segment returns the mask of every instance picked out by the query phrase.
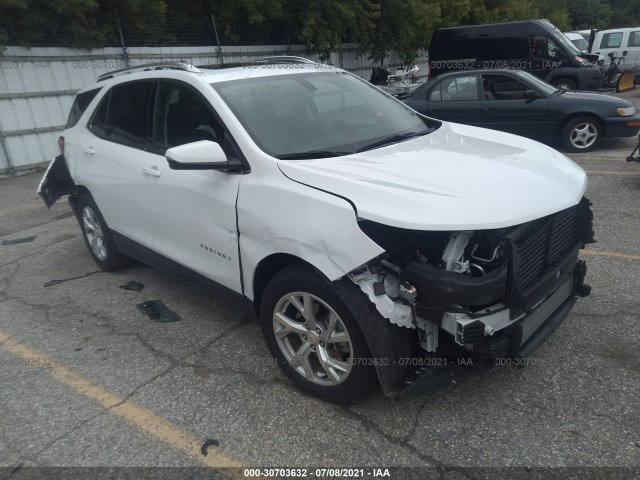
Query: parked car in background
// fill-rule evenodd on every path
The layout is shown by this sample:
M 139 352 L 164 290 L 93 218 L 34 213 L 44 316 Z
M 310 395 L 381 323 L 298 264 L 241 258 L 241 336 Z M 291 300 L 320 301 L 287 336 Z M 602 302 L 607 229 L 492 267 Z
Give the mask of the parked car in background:
M 588 42 L 580 33 L 574 32 L 563 32 L 567 37 L 575 46 L 580 52 L 588 52 Z
M 626 28 L 603 30 L 596 33 L 594 42 L 592 48 L 592 53 L 608 57 L 611 53 L 615 57 L 623 57 L 618 66 L 619 71 L 624 71 L 636 69 L 640 72 L 640 26 L 633 28 Z
M 567 150 L 573 152 L 586 152 L 595 149 L 603 138 L 633 136 L 640 130 L 640 118 L 633 103 L 621 98 L 594 92 L 571 92 L 559 89 L 526 72 L 513 70 L 488 69 L 447 73 L 430 80 L 403 101 L 417 111 L 433 118 L 499 130 L 537 139 L 559 139 Z
M 565 319 L 579 296 L 589 295 L 585 262 L 578 259 L 579 249 L 594 241 L 585 171 L 559 152 L 525 138 L 436 120 L 422 115 L 350 72 L 301 59 L 275 58 L 205 71 L 183 64 L 143 65 L 112 73 L 77 94 L 58 155 L 45 174 L 38 191 L 48 205 L 67 193 L 91 256 L 102 270 L 111 271 L 126 266 L 131 257 L 218 292 L 223 287 L 253 303 L 269 348 L 283 372 L 302 389 L 323 399 L 344 403 L 360 400 L 377 385 L 393 396 L 448 383 L 464 358 L 496 364 L 496 358 L 521 360 L 542 344 Z M 245 355 L 250 358 L 256 346 L 247 341 Z
M 596 62 L 598 57 L 590 59 L 584 58 L 576 47 L 563 33 L 547 20 L 529 20 L 516 22 L 436 29 L 433 34 L 429 52 L 430 75 L 434 76 L 446 72 L 454 70 L 497 68 L 514 68 L 524 70 L 560 88 L 574 90 L 596 90 L 601 87 L 603 72 Z

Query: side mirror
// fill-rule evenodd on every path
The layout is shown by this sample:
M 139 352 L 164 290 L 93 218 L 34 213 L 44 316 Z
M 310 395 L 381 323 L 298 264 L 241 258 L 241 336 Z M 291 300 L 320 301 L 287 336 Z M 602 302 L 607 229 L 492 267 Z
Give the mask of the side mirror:
M 238 171 L 243 169 L 243 165 L 238 159 L 232 158 L 228 158 L 219 144 L 208 140 L 204 140 L 170 148 L 166 151 L 165 156 L 170 168 L 174 170 L 206 170 L 229 171 Z
M 532 100 L 536 99 L 541 98 L 540 94 L 536 91 L 531 89 L 526 89 L 523 96 L 526 99 Z

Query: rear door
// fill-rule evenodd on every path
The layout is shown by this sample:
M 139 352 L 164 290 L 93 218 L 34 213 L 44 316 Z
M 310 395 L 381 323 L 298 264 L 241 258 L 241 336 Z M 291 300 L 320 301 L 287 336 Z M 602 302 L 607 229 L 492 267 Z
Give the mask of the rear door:
M 151 234 L 148 224 L 148 203 L 144 201 L 144 192 L 149 181 L 148 168 L 155 156 L 149 151 L 149 124 L 148 119 L 154 83 L 150 80 L 122 83 L 111 88 L 102 98 L 86 129 L 79 129 L 73 140 L 75 150 L 74 175 L 78 182 L 88 188 L 110 229 L 146 246 L 151 246 Z
M 549 113 L 549 104 L 546 98 L 538 98 L 534 99 L 526 98 L 525 93 L 533 88 L 510 75 L 504 74 L 484 74 L 482 80 L 485 92 L 482 100 L 483 118 L 481 126 L 529 137 L 542 137 L 551 135 L 554 130 L 554 125 Z
M 427 104 L 427 115 L 438 119 L 471 125 L 480 125 L 482 121 L 482 108 L 479 90 L 479 75 L 471 73 L 463 73 L 446 77 L 428 91 L 426 100 Z

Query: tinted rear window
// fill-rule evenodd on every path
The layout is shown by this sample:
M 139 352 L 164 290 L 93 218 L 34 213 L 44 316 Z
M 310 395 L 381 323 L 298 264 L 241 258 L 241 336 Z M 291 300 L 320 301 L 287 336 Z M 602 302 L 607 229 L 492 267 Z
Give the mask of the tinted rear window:
M 66 126 L 66 128 L 70 128 L 76 125 L 82 115 L 85 111 L 88 106 L 102 88 L 98 88 L 77 95 L 72 106 L 68 119 Z

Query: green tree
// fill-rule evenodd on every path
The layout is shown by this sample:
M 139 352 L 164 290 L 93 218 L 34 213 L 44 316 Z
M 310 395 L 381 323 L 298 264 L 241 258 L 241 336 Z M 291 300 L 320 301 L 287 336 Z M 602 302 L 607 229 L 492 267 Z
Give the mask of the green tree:
M 375 25 L 374 20 L 380 17 L 380 6 L 369 0 L 310 0 L 301 14 L 301 35 L 311 52 L 319 53 L 321 59 L 325 60 L 329 58 L 331 52 L 337 50 L 343 42 L 358 42 L 362 44 L 369 44 L 373 35 Z
M 539 9 L 539 18 L 544 18 L 549 20 L 562 31 L 566 31 L 571 29 L 571 24 L 568 7 L 568 0 L 538 0 L 537 4 Z
M 589 29 L 593 28 L 604 29 L 611 25 L 612 11 L 611 5 L 604 0 L 569 0 L 568 8 L 572 26 L 574 30 Z
M 10 44 L 28 46 L 46 39 L 53 39 L 61 37 L 68 38 L 71 44 L 80 45 L 84 40 L 92 35 L 94 24 L 91 20 L 98 4 L 93 0 L 60 0 L 56 1 L 38 0 L 0 0 L 0 30 L 5 32 L 5 41 Z
M 610 4 L 612 9 L 612 14 L 609 25 L 611 28 L 632 27 L 640 26 L 640 1 L 636 0 L 610 0 Z
M 441 16 L 441 6 L 433 0 L 380 0 L 380 16 L 376 23 L 375 31 L 371 38 L 370 42 L 362 44 L 374 62 L 382 62 L 389 52 L 393 50 L 397 51 L 402 61 L 409 64 L 416 58 L 418 49 L 428 47 L 433 30 L 440 20 Z

